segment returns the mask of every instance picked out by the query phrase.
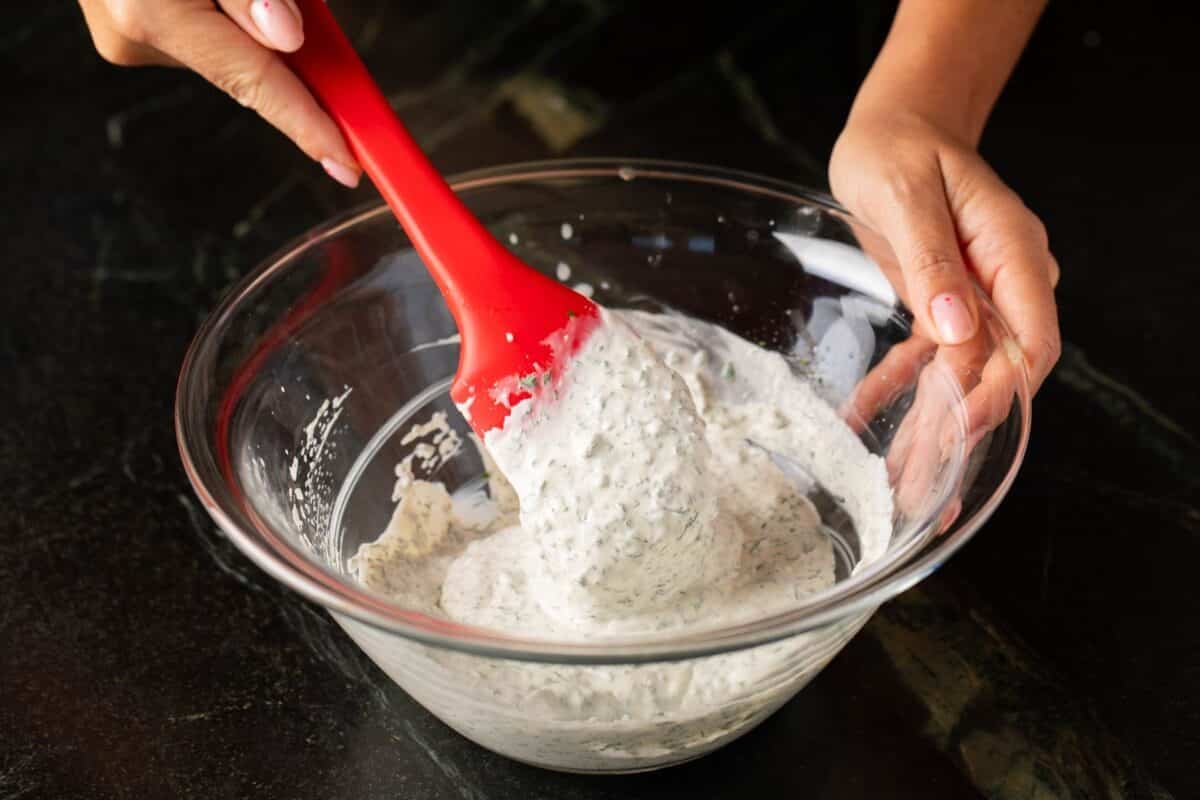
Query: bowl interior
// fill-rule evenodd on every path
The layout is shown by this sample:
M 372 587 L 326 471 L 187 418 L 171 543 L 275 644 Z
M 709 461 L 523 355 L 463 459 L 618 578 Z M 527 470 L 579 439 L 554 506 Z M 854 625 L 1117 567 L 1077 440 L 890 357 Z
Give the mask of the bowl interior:
M 592 164 L 513 168 L 467 179 L 456 186 L 472 210 L 527 263 L 591 295 L 604 306 L 683 314 L 709 322 L 786 356 L 792 369 L 847 420 L 869 451 L 886 459 L 897 511 L 887 541 L 864 541 L 836 492 L 817 488 L 838 559 L 837 584 L 817 596 L 802 598 L 779 619 L 759 620 L 733 636 L 768 636 L 821 622 L 899 591 L 945 559 L 982 521 L 1011 481 L 1028 433 L 1028 391 L 1007 330 L 985 302 L 981 334 L 962 348 L 939 348 L 913 331 L 887 246 L 824 198 L 772 181 L 712 170 L 657 164 Z M 404 434 L 439 410 L 465 440 L 470 432 L 446 395 L 459 356 L 454 322 L 420 261 L 385 208 L 375 208 L 328 226 L 288 249 L 236 288 L 198 335 L 180 380 L 180 445 L 199 495 L 236 542 L 268 570 L 336 610 L 428 640 L 466 648 L 531 646 L 440 619 L 436 609 L 402 608 L 357 586 L 347 564 L 360 545 L 378 537 L 392 515 L 395 466 L 421 445 Z M 415 457 L 415 472 L 458 490 L 479 485 L 485 467 L 472 447 L 449 459 Z

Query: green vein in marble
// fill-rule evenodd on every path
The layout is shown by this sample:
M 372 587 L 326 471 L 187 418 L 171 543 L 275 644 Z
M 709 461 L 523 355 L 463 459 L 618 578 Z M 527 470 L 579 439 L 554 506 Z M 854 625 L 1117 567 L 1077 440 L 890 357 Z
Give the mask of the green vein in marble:
M 739 68 L 730 49 L 723 49 L 715 56 L 718 71 L 728 84 L 743 113 L 744 119 L 765 141 L 779 148 L 801 166 L 818 175 L 824 174 L 823 168 L 808 152 L 790 140 L 782 133 L 765 101 L 749 74 Z
M 1081 348 L 1065 342 L 1062 357 L 1052 375 L 1058 382 L 1079 393 L 1124 428 L 1132 429 L 1142 443 L 1178 468 L 1179 477 L 1194 485 L 1200 480 L 1193 470 L 1187 468 L 1200 454 L 1200 442 L 1193 433 L 1154 407 L 1151 402 L 1134 389 L 1116 380 L 1091 364 Z
M 897 680 L 886 692 L 906 696 L 900 705 L 913 708 L 922 719 L 922 735 L 952 760 L 983 795 L 996 800 L 1092 800 L 1097 798 L 1169 800 L 1172 796 L 1146 775 L 1144 769 L 1130 754 L 1130 748 L 1110 734 L 1085 698 L 1078 695 L 1034 651 L 992 621 L 984 608 L 933 580 L 911 590 L 884 606 L 864 629 L 863 637 L 880 648 L 880 669 L 872 672 L 871 681 Z
M 1093 398 L 1097 396 L 1096 389 L 1102 389 L 1105 396 L 1096 398 L 1107 408 L 1116 410 L 1127 404 L 1168 430 L 1182 437 L 1191 445 L 1200 447 L 1200 440 L 1176 422 L 1157 410 L 1149 401 L 1133 389 L 1105 374 L 1090 363 L 1081 349 L 1069 344 L 1064 347 L 1063 356 L 1055 374 L 1058 378 L 1071 387 L 1089 393 Z

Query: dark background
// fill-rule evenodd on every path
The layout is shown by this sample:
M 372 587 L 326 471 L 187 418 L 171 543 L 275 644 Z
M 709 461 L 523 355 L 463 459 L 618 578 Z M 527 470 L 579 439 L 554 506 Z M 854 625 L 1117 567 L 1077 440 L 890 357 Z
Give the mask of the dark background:
M 334 213 L 373 198 L 370 187 L 345 192 L 273 131 L 193 76 L 168 70 L 117 70 L 94 55 L 75 4 L 59 1 L 14 5 L 0 30 L 3 124 L 0 128 L 0 381 L 0 797 L 394 797 L 417 798 L 755 796 L 971 798 L 1200 796 L 1200 640 L 1196 578 L 1200 555 L 1200 450 L 1194 338 L 1200 245 L 1195 238 L 1200 167 L 1194 109 L 1200 77 L 1194 19 L 1119 3 L 1053 2 L 984 137 L 984 154 L 1045 221 L 1064 274 L 1059 292 L 1066 353 L 1035 403 L 1033 446 L 1011 495 L 977 539 L 937 575 L 884 608 L 827 671 L 764 726 L 714 756 L 662 773 L 624 778 L 577 778 L 516 765 L 465 742 L 415 705 L 368 662 L 321 611 L 276 586 L 221 538 L 195 501 L 179 466 L 172 429 L 173 382 L 190 336 L 223 289 L 281 244 Z M 364 1 L 334 5 L 407 122 L 445 172 L 554 155 L 659 156 L 740 167 L 819 186 L 833 139 L 891 18 L 886 3 L 726 3 L 720 9 L 598 0 L 513 3 Z

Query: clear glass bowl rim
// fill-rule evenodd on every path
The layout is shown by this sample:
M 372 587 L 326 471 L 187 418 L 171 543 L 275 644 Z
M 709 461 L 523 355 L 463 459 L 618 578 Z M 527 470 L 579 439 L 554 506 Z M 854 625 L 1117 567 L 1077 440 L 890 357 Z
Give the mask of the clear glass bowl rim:
M 279 535 L 273 535 L 245 504 L 231 496 L 218 469 L 208 478 L 220 488 L 213 492 L 195 456 L 212 449 L 209 432 L 187 422 L 206 401 L 192 391 L 202 360 L 218 339 L 217 335 L 245 297 L 302 252 L 355 226 L 390 213 L 385 204 L 376 201 L 350 210 L 300 235 L 261 263 L 230 288 L 202 324 L 185 354 L 177 385 L 175 409 L 176 438 L 185 471 L 199 499 L 235 546 L 265 572 L 311 601 L 376 628 L 421 643 L 481 655 L 531 661 L 584 664 L 633 663 L 691 658 L 754 647 L 829 625 L 850 616 L 866 613 L 927 577 L 974 536 L 1009 491 L 1023 459 L 1030 434 L 1029 378 L 1023 364 L 1016 370 L 1021 418 L 1014 458 L 989 497 L 922 548 L 912 548 L 888 568 L 853 577 L 834 587 L 835 591 L 772 616 L 721 629 L 661 634 L 592 643 L 562 642 L 505 635 L 406 610 L 321 567 Z M 447 179 L 459 191 L 534 180 L 613 177 L 624 180 L 648 178 L 706 184 L 817 206 L 851 220 L 855 218 L 831 196 L 786 181 L 739 170 L 655 159 L 588 158 L 521 162 L 471 171 Z M 981 309 L 1011 338 L 1011 331 L 987 298 L 980 293 Z

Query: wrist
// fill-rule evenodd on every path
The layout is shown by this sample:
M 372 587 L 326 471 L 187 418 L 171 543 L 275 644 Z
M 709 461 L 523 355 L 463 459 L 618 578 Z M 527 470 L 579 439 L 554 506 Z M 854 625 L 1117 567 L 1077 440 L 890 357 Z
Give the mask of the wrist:
M 976 149 L 995 99 L 980 93 L 963 66 L 941 61 L 927 54 L 917 54 L 890 52 L 885 48 L 856 96 L 847 125 L 870 124 L 885 120 L 892 124 L 904 120 L 929 127 L 971 149 Z
M 991 111 L 1047 0 L 901 0 L 891 31 L 856 100 L 853 113 L 870 116 L 880 113 L 907 113 L 928 122 L 938 130 L 972 148 L 976 147 Z

